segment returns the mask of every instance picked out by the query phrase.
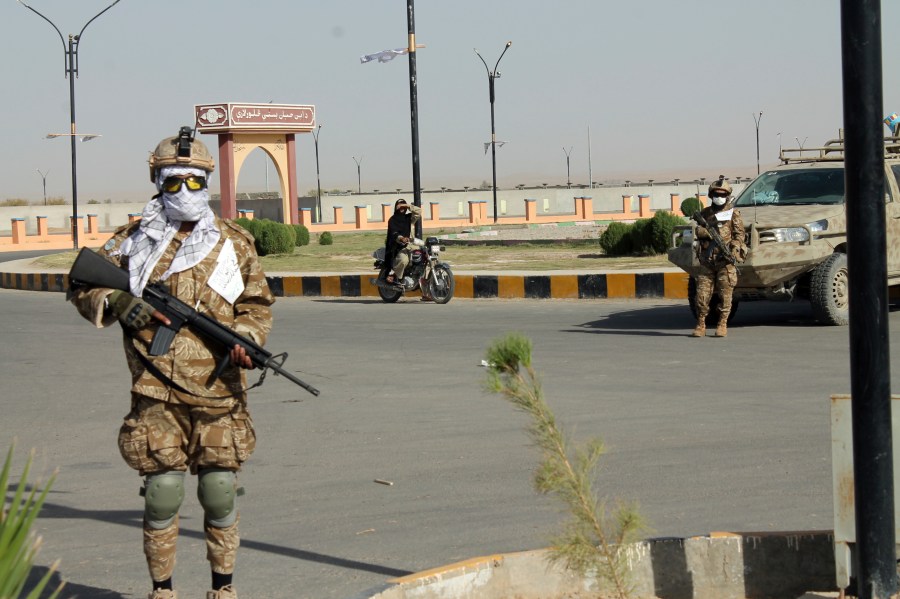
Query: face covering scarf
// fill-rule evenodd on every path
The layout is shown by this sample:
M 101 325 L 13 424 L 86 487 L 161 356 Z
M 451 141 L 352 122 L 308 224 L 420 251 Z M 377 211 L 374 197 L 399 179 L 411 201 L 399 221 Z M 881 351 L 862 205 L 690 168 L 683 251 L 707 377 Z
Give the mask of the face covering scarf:
M 178 249 L 170 267 L 160 278 L 164 281 L 173 274 L 187 270 L 199 263 L 212 251 L 222 235 L 215 225 L 215 216 L 208 204 L 209 198 L 208 189 L 189 191 L 183 184 L 176 193 L 163 192 L 152 199 L 144 208 L 139 229 L 124 242 L 117 253 L 129 257 L 129 281 L 131 294 L 140 297 L 154 268 L 183 222 L 195 222 L 193 230 Z M 163 167 L 157 175 L 156 186 L 162 192 L 162 183 L 167 177 L 191 175 L 205 177 L 209 174 L 202 169 L 179 167 Z

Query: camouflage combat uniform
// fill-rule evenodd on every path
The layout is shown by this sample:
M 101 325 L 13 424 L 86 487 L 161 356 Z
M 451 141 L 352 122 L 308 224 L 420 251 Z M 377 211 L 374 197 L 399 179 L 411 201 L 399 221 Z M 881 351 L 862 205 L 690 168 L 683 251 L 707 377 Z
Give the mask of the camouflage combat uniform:
M 149 346 L 159 323 L 154 320 L 142 329 L 125 331 L 123 338 L 126 359 L 132 376 L 131 407 L 120 430 L 118 442 L 121 454 L 127 464 L 142 475 L 166 471 L 190 471 L 195 474 L 200 468 L 215 467 L 237 471 L 254 450 L 256 438 L 246 403 L 246 376 L 243 369 L 229 364 L 219 380 L 210 381 L 219 360 L 228 358 L 227 350 L 210 344 L 187 326 L 181 329 L 164 355 L 149 356 Z M 187 270 L 173 274 L 163 283 L 175 297 L 261 345 L 265 342 L 272 323 L 270 306 L 274 300 L 258 261 L 251 236 L 238 225 L 216 218 L 216 225 L 222 235 L 214 249 L 199 263 Z M 167 528 L 156 531 L 144 525 L 144 549 L 153 580 L 164 580 L 171 577 L 175 562 L 175 543 L 178 533 L 178 518 Z M 233 305 L 206 284 L 217 263 L 217 259 L 227 239 L 233 244 L 245 288 Z M 216 528 L 206 524 L 207 554 L 214 573 L 232 573 L 239 540 L 236 523 L 226 528 Z M 80 313 L 99 328 L 117 322 L 105 309 L 105 299 L 113 290 L 98 288 L 75 292 L 72 301 Z M 100 252 L 125 270 L 129 259 L 118 252 L 122 242 L 138 229 L 139 222 L 118 229 Z M 149 280 L 156 282 L 167 269 L 188 233 L 179 232 L 158 261 Z M 182 389 L 174 388 L 151 373 L 143 361 L 147 361 Z
M 702 329 L 701 324 L 705 323 L 714 289 L 718 289 L 721 300 L 719 308 L 719 330 L 723 332 L 731 309 L 733 291 L 737 284 L 738 278 L 736 266 L 728 262 L 708 234 L 703 238 L 702 232 L 698 231 L 699 242 L 697 246 L 698 257 L 703 270 L 696 278 L 697 285 L 696 302 L 698 320 L 697 329 Z M 715 227 L 725 244 L 740 262 L 746 253 L 745 238 L 746 234 L 740 211 L 734 208 L 733 200 L 720 209 L 710 206 L 703 209 L 700 214 L 709 225 Z M 722 216 L 727 214 L 731 210 L 730 218 L 719 220 L 716 215 Z

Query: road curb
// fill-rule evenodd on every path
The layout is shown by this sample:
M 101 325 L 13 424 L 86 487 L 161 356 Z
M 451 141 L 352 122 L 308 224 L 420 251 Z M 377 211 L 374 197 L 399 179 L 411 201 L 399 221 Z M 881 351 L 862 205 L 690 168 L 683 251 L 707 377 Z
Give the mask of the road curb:
M 456 288 L 454 297 L 476 299 L 489 298 L 512 299 L 639 299 L 649 298 L 686 299 L 688 275 L 682 272 L 655 272 L 623 273 L 574 274 L 455 274 Z M 370 283 L 371 274 L 347 274 L 343 275 L 276 275 L 266 277 L 274 295 L 278 297 L 378 297 L 377 288 Z M 68 286 L 68 275 L 63 273 L 43 272 L 0 272 L 0 288 L 33 291 L 64 292 Z M 408 295 L 418 297 L 420 293 L 416 292 Z

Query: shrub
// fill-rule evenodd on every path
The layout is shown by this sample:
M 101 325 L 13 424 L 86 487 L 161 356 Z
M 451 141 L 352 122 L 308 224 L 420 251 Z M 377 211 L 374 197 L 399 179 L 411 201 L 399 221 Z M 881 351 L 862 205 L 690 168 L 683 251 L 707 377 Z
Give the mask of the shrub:
M 260 221 L 258 237 L 256 236 L 256 245 L 257 253 L 261 256 L 273 254 L 279 254 L 292 253 L 295 246 L 295 234 L 293 228 L 289 225 L 269 220 L 264 219 Z
M 666 253 L 672 243 L 672 236 L 675 225 L 676 226 L 685 224 L 685 219 L 671 212 L 665 211 L 657 211 L 650 221 L 650 232 L 649 236 L 654 253 L 659 254 Z
M 681 202 L 680 209 L 683 214 L 688 217 L 692 216 L 694 213 L 702 209 L 701 204 L 697 197 L 688 197 Z
M 0 202 L 0 206 L 9 207 L 22 206 L 26 206 L 30 204 L 27 200 L 18 198 L 13 198 L 11 199 L 6 199 Z
M 643 255 L 653 254 L 652 245 L 652 241 L 650 235 L 650 219 L 639 219 L 633 223 L 629 232 L 631 238 L 632 252 Z
M 34 454 L 30 454 L 18 484 L 14 486 L 9 480 L 12 463 L 13 446 L 8 453 L 0 475 L 0 486 L 4 491 L 13 493 L 11 501 L 5 502 L 0 511 L 0 597 L 19 597 L 26 583 L 41 542 L 40 538 L 36 538 L 31 529 L 53 483 L 55 478 L 53 473 L 41 491 L 36 487 L 29 489 L 28 477 Z M 59 565 L 58 561 L 53 564 L 28 595 L 26 599 L 36 599 L 42 596 L 45 588 Z M 65 583 L 61 583 L 49 597 L 52 599 L 58 596 Z
M 248 231 L 254 238 L 258 237 L 260 226 L 261 221 L 248 219 L 244 217 L 239 217 L 241 218 L 237 218 L 232 221 Z
M 51 198 L 48 198 L 47 203 L 47 205 L 66 205 L 67 203 L 64 198 L 60 197 L 55 197 Z
M 310 234 L 308 229 L 302 225 L 296 224 L 292 226 L 294 230 L 296 241 L 295 240 L 296 246 L 304 246 L 310 244 Z
M 92 199 L 88 201 L 87 204 L 100 204 L 100 201 L 95 199 Z
M 631 226 L 627 224 L 618 222 L 614 222 L 609 224 L 607 228 L 601 235 L 598 242 L 608 256 L 619 256 L 629 254 L 632 250 L 630 232 Z
M 333 237 L 331 233 L 326 230 L 319 235 L 318 241 L 320 245 L 333 245 Z

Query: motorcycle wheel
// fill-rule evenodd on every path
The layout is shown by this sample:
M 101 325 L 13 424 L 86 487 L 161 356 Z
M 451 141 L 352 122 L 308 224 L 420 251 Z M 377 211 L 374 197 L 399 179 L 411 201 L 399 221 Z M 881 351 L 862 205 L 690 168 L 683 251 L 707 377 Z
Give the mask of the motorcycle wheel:
M 441 264 L 434 267 L 433 278 L 429 278 L 428 288 L 429 294 L 437 304 L 446 304 L 452 299 L 455 288 L 455 281 L 452 272 L 448 266 Z
M 378 292 L 382 300 L 386 303 L 396 303 L 404 293 L 402 291 L 378 286 Z M 383 281 L 386 279 L 389 269 L 383 269 L 379 274 L 379 279 Z

